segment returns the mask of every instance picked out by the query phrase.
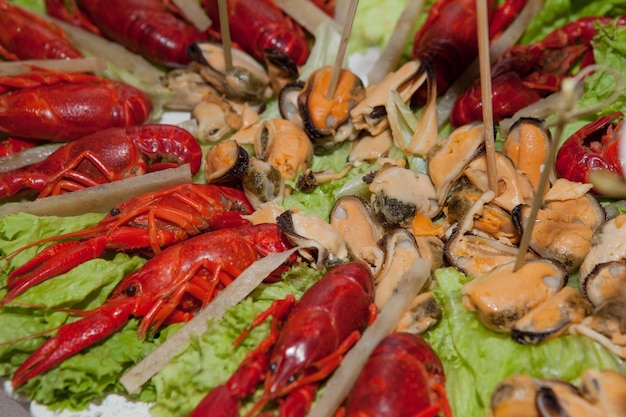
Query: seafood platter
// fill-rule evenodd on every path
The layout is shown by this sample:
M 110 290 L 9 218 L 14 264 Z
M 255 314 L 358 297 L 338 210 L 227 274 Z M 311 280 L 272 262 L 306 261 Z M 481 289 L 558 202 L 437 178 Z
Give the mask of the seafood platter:
M 0 413 L 39 417 L 368 416 L 479 417 L 626 416 L 626 129 L 621 129 L 626 105 L 626 0 L 170 0 L 0 0 L 0 379 L 4 384 Z

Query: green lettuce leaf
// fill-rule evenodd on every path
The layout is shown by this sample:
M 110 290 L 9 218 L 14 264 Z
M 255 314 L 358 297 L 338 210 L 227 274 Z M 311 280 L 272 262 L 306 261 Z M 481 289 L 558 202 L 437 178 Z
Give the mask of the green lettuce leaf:
M 466 417 L 487 417 L 489 413 L 489 403 L 493 390 L 505 377 L 515 374 L 526 374 L 539 378 L 556 378 L 571 382 L 575 382 L 586 368 L 625 370 L 623 362 L 603 347 L 589 339 L 581 336 L 566 335 L 535 345 L 521 345 L 513 341 L 510 336 L 493 332 L 484 327 L 475 316 L 462 305 L 460 291 L 464 283 L 468 281 L 467 277 L 453 268 L 446 268 L 435 271 L 437 285 L 433 292 L 440 304 L 444 309 L 443 319 L 436 328 L 424 334 L 425 339 L 433 346 L 443 363 L 446 376 L 446 386 L 448 397 L 455 415 Z

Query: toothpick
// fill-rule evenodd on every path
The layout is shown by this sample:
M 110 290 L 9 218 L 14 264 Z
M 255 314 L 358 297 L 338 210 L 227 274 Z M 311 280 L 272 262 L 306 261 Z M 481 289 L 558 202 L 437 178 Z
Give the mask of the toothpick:
M 493 120 L 492 97 L 491 72 L 490 67 L 488 25 L 487 7 L 486 0 L 477 0 L 476 4 L 477 10 L 477 26 L 481 89 L 482 103 L 482 113 L 484 129 L 484 138 L 486 157 L 487 174 L 490 190 L 498 195 L 497 185 L 498 181 L 497 176 L 494 133 Z
M 222 39 L 222 46 L 224 51 L 225 69 L 227 73 L 232 71 L 233 67 L 232 54 L 232 45 L 229 26 L 228 11 L 227 7 L 226 0 L 218 0 L 219 19 L 220 23 L 220 28 Z
M 571 78 L 566 78 L 562 80 L 561 88 L 563 95 L 563 108 L 558 112 L 555 133 L 549 147 L 549 151 L 545 161 L 540 179 L 531 208 L 529 216 L 524 228 L 514 269 L 514 273 L 523 265 L 529 245 L 538 211 L 543 204 L 545 191 L 554 165 L 556 155 L 561 139 L 564 128 L 570 117 L 571 110 L 574 108 L 576 102 L 575 85 L 575 80 Z
M 350 7 L 349 7 L 345 22 L 341 40 L 329 86 L 326 93 L 326 99 L 330 99 L 334 97 L 343 65 L 345 55 L 352 26 L 358 5 L 358 0 L 351 0 Z

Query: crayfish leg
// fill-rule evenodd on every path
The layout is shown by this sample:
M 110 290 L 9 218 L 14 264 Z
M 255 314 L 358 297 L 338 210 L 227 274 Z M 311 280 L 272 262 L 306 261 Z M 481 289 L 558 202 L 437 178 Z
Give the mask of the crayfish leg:
M 295 298 L 291 293 L 283 299 L 274 301 L 268 309 L 258 315 L 253 321 L 250 327 L 242 332 L 240 336 L 232 343 L 235 346 L 239 345 L 255 327 L 257 327 L 272 315 L 274 318 L 272 325 L 272 333 L 277 333 L 278 322 L 287 316 L 295 303 Z

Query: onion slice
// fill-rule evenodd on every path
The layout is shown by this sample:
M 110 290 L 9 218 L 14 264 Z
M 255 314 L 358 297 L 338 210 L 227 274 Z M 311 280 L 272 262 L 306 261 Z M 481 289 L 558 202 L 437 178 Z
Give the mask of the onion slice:
M 188 183 L 192 180 L 189 165 L 185 164 L 179 167 L 168 169 L 84 189 L 60 195 L 47 197 L 33 201 L 9 203 L 3 204 L 0 208 L 0 215 L 12 214 L 22 212 L 40 216 L 73 216 L 88 213 L 106 213 L 119 204 L 133 197 L 146 193 L 156 191 L 167 186 Z
M 296 247 L 284 252 L 271 254 L 255 262 L 245 270 L 229 285 L 203 310 L 181 328 L 177 332 L 121 377 L 120 381 L 129 393 L 137 393 L 143 384 L 162 369 L 189 341 L 193 335 L 197 335 L 207 331 L 209 319 L 220 319 L 228 309 L 241 301 L 248 295 L 272 272 L 286 261 L 298 248 Z
M 37 60 L 25 60 L 13 62 L 0 62 L 0 76 L 14 76 L 29 72 L 32 70 L 31 66 L 34 66 L 62 72 L 97 72 L 105 70 L 107 66 L 106 61 L 99 57 L 85 57 L 87 58 L 65 59 Z
M 292 18 L 307 31 L 312 34 L 316 34 L 318 27 L 322 25 L 322 23 L 327 22 L 335 29 L 341 33 L 343 26 L 343 22 L 340 23 L 334 20 L 311 2 L 307 0 L 275 0 L 276 5 L 281 8 L 281 10 Z
M 423 259 L 416 259 L 410 267 L 403 275 L 373 324 L 365 330 L 360 340 L 352 347 L 325 386 L 323 393 L 320 399 L 314 403 L 307 417 L 323 417 L 332 416 L 344 400 L 354 383 L 373 350 L 383 338 L 392 333 L 397 326 L 401 317 L 408 308 L 415 297 L 423 287 L 430 275 L 430 261 Z
M 69 38 L 70 42 L 79 48 L 80 50 L 109 61 L 118 67 L 128 71 L 147 84 L 161 84 L 161 71 L 154 66 L 141 56 L 130 51 L 121 45 L 108 40 L 83 29 L 73 26 L 65 22 L 45 16 L 41 16 L 52 21 L 60 26 Z
M 65 143 L 55 143 L 53 144 L 48 144 L 37 146 L 23 150 L 17 153 L 5 156 L 0 158 L 0 173 L 8 172 L 30 165 L 43 161 L 49 156 L 61 147 L 65 145 Z
M 183 15 L 199 30 L 203 32 L 207 30 L 213 23 L 204 10 L 197 1 L 193 0 L 172 0 L 174 4 L 178 7 Z

